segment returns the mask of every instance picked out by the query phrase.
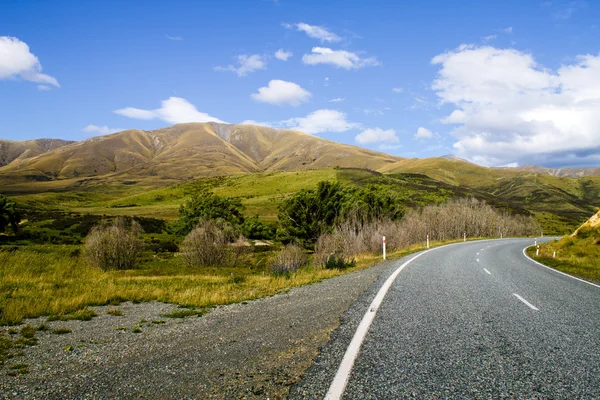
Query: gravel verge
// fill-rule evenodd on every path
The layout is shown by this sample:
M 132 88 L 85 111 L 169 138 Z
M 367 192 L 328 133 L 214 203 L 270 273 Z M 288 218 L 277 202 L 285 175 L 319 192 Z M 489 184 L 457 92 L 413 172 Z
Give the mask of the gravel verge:
M 203 398 L 222 399 L 285 398 L 293 384 L 297 383 L 318 354 L 319 348 L 327 343 L 331 334 L 340 324 L 340 318 L 355 302 L 394 262 L 386 262 L 373 267 L 291 290 L 272 297 L 215 308 L 201 317 L 192 316 L 182 319 L 167 318 L 160 316 L 179 309 L 174 305 L 155 302 L 138 304 L 126 303 L 116 306 L 90 307 L 99 315 L 90 321 L 47 321 L 43 318 L 23 322 L 32 325 L 46 324 L 48 330 L 37 333 L 38 345 L 24 348 L 23 354 L 8 361 L 0 373 L 0 397 L 10 399 L 65 398 L 93 399 L 116 398 Z M 9 367 L 16 364 L 27 364 L 28 374 L 8 376 Z M 124 316 L 107 315 L 108 309 L 120 310 Z M 60 335 L 51 332 L 61 327 L 72 332 Z M 8 327 L 0 327 L 0 331 L 8 332 Z M 140 332 L 134 333 L 136 326 Z

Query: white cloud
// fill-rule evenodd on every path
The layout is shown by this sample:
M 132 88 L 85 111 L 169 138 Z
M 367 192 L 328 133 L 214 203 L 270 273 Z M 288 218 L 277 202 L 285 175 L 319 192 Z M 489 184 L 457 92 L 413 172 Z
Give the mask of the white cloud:
M 483 36 L 483 41 L 487 42 L 493 40 L 497 38 L 497 35 L 489 35 L 484 37 Z
M 228 71 L 235 72 L 239 76 L 245 76 L 248 74 L 257 70 L 266 69 L 266 62 L 262 56 L 257 54 L 249 55 L 242 54 L 237 56 L 237 66 L 232 65 L 228 65 L 227 67 L 220 66 L 214 67 L 215 70 L 220 71 Z
M 337 42 L 341 41 L 341 37 L 330 31 L 320 26 L 316 26 L 303 23 L 297 23 L 295 24 L 283 24 L 284 27 L 290 29 L 295 28 L 299 31 L 305 32 L 309 37 L 320 40 L 322 42 Z
M 123 109 L 115 110 L 114 113 L 125 116 L 130 118 L 146 120 L 159 119 L 172 124 L 191 122 L 211 122 L 224 123 L 224 121 L 197 110 L 196 107 L 185 99 L 177 97 L 171 97 L 161 102 L 161 108 L 153 110 L 147 110 L 128 107 Z
M 455 110 L 447 117 L 442 119 L 441 122 L 445 124 L 455 124 L 464 123 L 466 120 L 466 114 L 461 110 Z
M 522 164 L 565 165 L 582 165 L 597 164 L 600 160 L 600 55 L 581 55 L 571 64 L 562 66 L 555 71 L 539 66 L 532 55 L 512 49 L 499 49 L 487 46 L 481 47 L 463 45 L 455 50 L 436 56 L 431 62 L 440 67 L 437 78 L 432 85 L 442 103 L 451 104 L 458 108 L 442 122 L 461 124 L 452 133 L 459 140 L 453 145 L 462 157 L 486 165 L 504 165 L 516 162 Z
M 41 84 L 37 86 L 38 89 L 42 91 L 48 91 L 53 89 L 50 86 L 46 85 L 41 85 Z
M 398 143 L 399 139 L 396 135 L 396 131 L 392 129 L 384 130 L 380 128 L 370 128 L 372 129 L 367 129 L 362 132 L 355 137 L 356 142 L 360 144 L 385 143 Z
M 96 133 L 102 135 L 106 135 L 118 132 L 125 130 L 121 128 L 110 128 L 106 126 L 99 126 L 91 124 L 82 129 L 83 132 L 88 133 Z
M 177 41 L 183 41 L 183 38 L 180 36 L 176 36 L 166 35 L 166 38 L 170 40 Z
M 396 88 L 392 88 L 392 91 L 396 93 L 402 93 L 404 92 L 404 88 L 400 87 L 394 87 Z
M 303 63 L 311 65 L 324 64 L 329 64 L 334 66 L 337 68 L 343 68 L 349 70 L 362 68 L 368 66 L 377 66 L 379 63 L 376 58 L 372 57 L 368 58 L 361 58 L 358 54 L 342 50 L 333 50 L 329 48 L 319 47 L 314 47 L 311 54 L 304 54 L 302 58 Z
M 429 130 L 423 127 L 419 127 L 416 134 L 414 136 L 415 139 L 423 140 L 428 139 L 430 139 L 434 137 L 434 134 Z
M 268 122 L 261 122 L 253 120 L 245 120 L 239 123 L 242 124 L 246 124 L 262 126 L 270 127 L 274 127 L 272 123 Z
M 47 90 L 39 86 L 50 87 L 46 85 L 60 86 L 56 78 L 42 73 L 42 67 L 37 57 L 31 52 L 27 44 L 14 37 L 4 36 L 0 36 L 0 79 L 8 79 L 18 77 L 25 80 L 42 84 L 38 86 L 41 90 Z
M 284 105 L 298 106 L 303 103 L 308 101 L 312 95 L 296 83 L 280 80 L 271 80 L 268 84 L 268 86 L 259 88 L 257 93 L 252 94 L 251 96 L 254 100 L 267 103 L 281 106 Z
M 502 32 L 509 34 L 513 32 L 513 27 L 511 26 L 512 27 L 508 27 L 502 30 Z
M 316 111 L 315 111 L 305 117 L 293 118 L 283 121 L 279 124 L 291 129 L 295 129 L 306 133 L 315 134 L 326 132 L 343 132 L 360 127 L 361 125 L 347 121 L 347 117 L 346 114 L 336 110 L 326 109 L 321 109 Z
M 328 101 L 334 103 L 341 102 L 345 101 L 345 98 L 335 98 Z
M 292 52 L 287 52 L 282 49 L 278 49 L 274 54 L 275 58 L 276 58 L 283 61 L 287 61 L 293 54 Z

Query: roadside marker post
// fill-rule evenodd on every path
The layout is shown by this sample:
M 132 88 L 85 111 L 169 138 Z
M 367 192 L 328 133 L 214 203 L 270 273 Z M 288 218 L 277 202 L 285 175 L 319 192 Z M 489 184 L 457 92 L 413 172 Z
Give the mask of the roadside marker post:
M 466 233 L 465 231 L 463 235 L 464 241 L 465 243 L 466 241 Z
M 382 245 L 383 251 L 383 260 L 386 260 L 386 238 L 387 237 L 383 236 L 383 241 Z
M 539 244 L 536 248 L 536 256 L 539 256 L 540 247 Z
M 429 249 L 430 247 L 429 240 L 429 236 L 427 233 L 426 240 L 426 248 Z

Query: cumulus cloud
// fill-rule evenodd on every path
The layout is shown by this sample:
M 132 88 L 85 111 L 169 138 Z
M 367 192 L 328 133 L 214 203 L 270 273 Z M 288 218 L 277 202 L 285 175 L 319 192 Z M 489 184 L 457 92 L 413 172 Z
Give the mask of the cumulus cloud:
M 239 76 L 245 76 L 252 72 L 266 68 L 266 62 L 262 56 L 257 54 L 249 55 L 244 54 L 237 56 L 237 66 L 229 65 L 225 67 L 219 66 L 214 67 L 214 70 L 219 71 L 228 71 L 235 72 Z
M 4 79 L 19 78 L 41 84 L 37 87 L 41 90 L 46 90 L 51 85 L 59 88 L 60 86 L 56 78 L 42 73 L 42 67 L 37 57 L 31 52 L 27 44 L 14 37 L 4 36 L 0 36 L 0 80 Z
M 430 139 L 434 137 L 434 134 L 429 130 L 423 127 L 419 127 L 416 134 L 414 136 L 415 139 L 423 140 L 428 139 Z
M 375 57 L 362 58 L 356 53 L 343 50 L 333 50 L 329 48 L 319 47 L 314 47 L 311 54 L 304 54 L 302 58 L 303 63 L 310 65 L 327 64 L 332 65 L 337 68 L 343 68 L 349 70 L 362 68 L 368 66 L 376 66 L 380 64 Z
M 466 113 L 461 110 L 454 110 L 450 115 L 442 119 L 441 122 L 445 124 L 455 124 L 464 123 L 466 120 Z
M 372 129 L 367 129 L 362 132 L 355 137 L 356 142 L 360 144 L 386 143 L 398 143 L 399 139 L 396 135 L 396 131 L 392 129 L 384 130 L 380 128 L 370 128 Z
M 257 93 L 251 95 L 252 98 L 257 101 L 281 106 L 283 105 L 298 106 L 303 103 L 308 101 L 312 95 L 296 83 L 280 80 L 271 80 L 268 84 L 268 86 L 259 88 Z
M 291 129 L 295 129 L 306 133 L 315 134 L 327 132 L 343 132 L 361 127 L 360 125 L 355 123 L 349 122 L 345 113 L 336 110 L 326 109 L 321 109 L 316 111 L 315 111 L 305 117 L 293 118 L 283 121 L 279 124 Z
M 295 24 L 283 24 L 283 26 L 289 29 L 295 28 L 299 31 L 305 32 L 311 38 L 320 40 L 322 42 L 337 42 L 341 41 L 341 37 L 323 27 L 319 26 L 310 25 L 305 23 L 297 23 Z
M 185 99 L 177 97 L 171 97 L 161 102 L 161 108 L 153 110 L 147 110 L 129 107 L 113 111 L 114 113 L 131 118 L 146 120 L 159 119 L 172 124 L 191 122 L 209 122 L 224 123 L 224 121 L 197 110 L 196 107 Z
M 278 49 L 274 54 L 275 58 L 276 58 L 283 61 L 287 61 L 293 54 L 292 52 L 287 52 L 282 49 Z
M 110 128 L 107 126 L 99 126 L 91 124 L 82 129 L 83 132 L 88 133 L 96 133 L 102 135 L 106 135 L 118 132 L 125 130 L 121 128 Z
M 453 145 L 460 156 L 485 165 L 506 165 L 511 163 L 553 165 L 587 165 L 600 163 L 600 55 L 588 55 L 578 56 L 575 61 L 554 71 L 539 65 L 531 54 L 512 49 L 500 49 L 488 46 L 463 45 L 456 49 L 434 57 L 431 62 L 440 68 L 432 86 L 441 103 L 454 105 L 457 109 L 441 122 L 460 124 L 452 133 L 459 140 Z

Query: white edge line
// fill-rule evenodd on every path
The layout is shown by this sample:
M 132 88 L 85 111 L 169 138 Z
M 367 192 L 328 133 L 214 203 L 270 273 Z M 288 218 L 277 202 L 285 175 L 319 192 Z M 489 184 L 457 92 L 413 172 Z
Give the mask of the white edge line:
M 364 315 L 345 353 L 341 363 L 325 397 L 325 400 L 339 400 L 343 395 L 350 376 L 351 371 L 365 337 L 371 324 L 375 317 L 377 311 L 389 289 L 400 272 L 410 263 L 417 258 L 431 251 L 450 246 L 464 244 L 462 242 L 445 245 L 426 250 L 416 255 L 397 268 L 392 274 L 384 283 Z M 502 239 L 484 239 L 479 242 L 493 240 L 504 240 Z
M 537 308 L 522 297 L 519 295 L 515 293 L 512 294 L 525 304 L 532 309 L 536 311 L 539 311 L 539 309 Z
M 485 267 L 484 270 L 487 274 L 491 275 L 491 272 L 486 269 Z
M 600 285 L 595 284 L 591 282 L 578 278 L 558 270 L 547 266 L 533 259 L 526 254 L 526 249 L 533 246 L 528 246 L 523 249 L 523 253 L 526 258 L 535 263 L 545 268 L 555 272 L 571 278 L 587 284 L 591 285 L 595 287 L 600 288 Z

